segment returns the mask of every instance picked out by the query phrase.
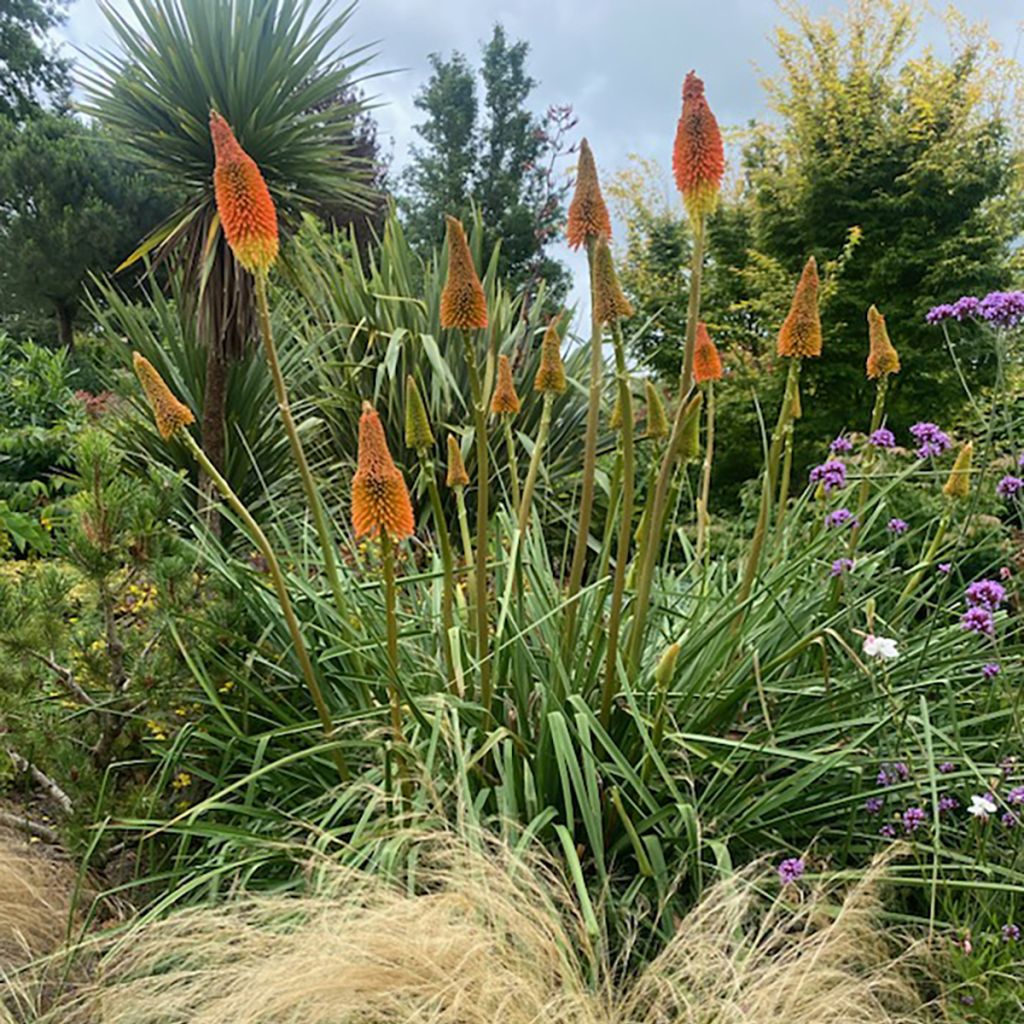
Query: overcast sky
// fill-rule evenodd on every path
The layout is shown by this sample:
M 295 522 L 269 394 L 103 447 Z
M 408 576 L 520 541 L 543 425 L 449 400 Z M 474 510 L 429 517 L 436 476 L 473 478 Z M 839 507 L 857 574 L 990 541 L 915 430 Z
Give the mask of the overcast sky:
M 386 145 L 393 143 L 395 167 L 402 167 L 419 116 L 411 101 L 427 75 L 427 54 L 463 50 L 474 62 L 495 21 L 502 21 L 512 39 L 527 38 L 531 47 L 529 70 L 539 83 L 535 96 L 538 112 L 553 103 L 571 103 L 579 118 L 579 131 L 590 139 L 603 175 L 623 166 L 630 152 L 669 161 L 683 78 L 692 67 L 704 78 L 710 104 L 723 125 L 738 125 L 766 113 L 759 78 L 775 68 L 768 36 L 781 17 L 773 0 L 361 0 L 350 22 L 352 44 L 375 43 L 377 69 L 395 72 L 374 80 L 369 87 L 383 105 L 376 113 Z M 958 0 L 956 7 L 973 20 L 983 20 L 1007 53 L 1016 54 L 1021 45 L 1024 0 Z M 94 0 L 74 0 L 64 35 L 70 45 L 86 51 L 111 43 L 104 19 Z M 933 17 L 925 22 L 923 40 L 943 50 L 946 40 L 944 27 Z M 839 8 L 836 0 L 807 0 L 815 14 Z M 121 0 L 112 0 L 114 7 L 127 7 Z

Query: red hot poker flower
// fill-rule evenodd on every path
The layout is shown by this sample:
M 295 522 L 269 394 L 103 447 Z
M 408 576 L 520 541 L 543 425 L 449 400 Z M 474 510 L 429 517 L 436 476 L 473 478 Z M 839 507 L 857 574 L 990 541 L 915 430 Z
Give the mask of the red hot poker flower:
M 467 330 L 486 328 L 488 324 L 488 317 L 485 294 L 476 270 L 462 223 L 454 217 L 446 215 L 448 251 L 448 272 L 440 303 L 440 321 L 442 328 L 453 328 Z
M 588 142 L 584 137 L 580 144 L 575 191 L 569 207 L 567 234 L 570 248 L 577 249 L 585 245 L 588 239 L 607 240 L 611 238 L 611 225 L 609 213 L 602 194 L 594 158 Z
M 366 535 L 375 536 L 383 530 L 393 542 L 411 536 L 414 531 L 414 516 L 407 487 L 389 452 L 383 428 L 377 413 L 368 402 L 364 402 L 359 429 L 358 458 L 357 469 L 352 481 L 352 518 L 356 538 Z
M 210 112 L 210 130 L 215 152 L 214 187 L 217 207 L 225 237 L 239 263 L 251 273 L 268 270 L 276 260 L 280 248 L 276 210 L 268 188 L 256 163 L 241 147 L 226 120 L 214 110 Z
M 717 121 L 706 101 L 703 82 L 692 70 L 687 76 L 683 88 L 683 106 L 676 133 L 673 155 L 673 169 L 676 183 L 690 217 L 695 220 L 714 211 L 717 202 L 725 166 L 723 142 Z
M 697 328 L 693 369 L 695 381 L 699 384 L 711 380 L 720 380 L 724 374 L 720 355 L 709 333 L 705 322 L 699 321 Z

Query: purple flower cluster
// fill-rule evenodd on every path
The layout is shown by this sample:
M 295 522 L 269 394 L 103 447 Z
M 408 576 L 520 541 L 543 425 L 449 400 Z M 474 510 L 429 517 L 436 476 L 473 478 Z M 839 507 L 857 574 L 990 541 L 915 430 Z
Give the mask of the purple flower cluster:
M 847 526 L 857 526 L 857 519 L 849 509 L 842 507 L 828 514 L 825 518 L 825 524 L 828 529 L 837 528 Z
M 835 489 L 842 489 L 846 484 L 846 466 L 841 460 L 832 459 L 812 468 L 809 477 L 811 483 L 822 484 L 826 495 Z
M 996 486 L 996 491 L 999 496 L 1005 498 L 1009 498 L 1018 494 L 1024 486 L 1024 479 L 1013 475 L 1004 475 L 998 482 Z
M 854 446 L 852 441 L 847 437 L 840 435 L 833 440 L 828 447 L 833 454 L 846 454 L 853 451 Z
M 902 816 L 903 827 L 906 834 L 911 834 L 915 832 L 927 822 L 927 813 L 920 807 L 913 806 L 906 809 Z
M 1009 791 L 1006 798 L 1006 802 L 1011 805 L 1017 805 L 1024 806 L 1024 786 L 1018 786 Z
M 961 617 L 961 628 L 966 631 L 976 632 L 981 635 L 992 637 L 995 633 L 994 622 L 992 614 L 987 608 L 976 606 L 968 609 Z
M 907 764 L 903 762 L 895 762 L 893 763 L 883 763 L 880 768 L 876 778 L 877 785 L 881 787 L 888 787 L 899 783 L 908 781 L 910 777 L 910 770 Z
M 925 316 L 926 323 L 935 324 L 947 320 L 962 322 L 969 319 L 980 320 L 990 323 L 998 327 L 1011 328 L 1018 326 L 1024 319 L 1024 292 L 1013 291 L 1009 292 L 992 292 L 980 299 L 972 296 L 964 296 L 951 304 L 943 304 L 933 307 Z
M 952 563 L 941 563 L 937 566 L 937 570 L 940 574 L 947 575 L 952 571 Z
M 938 456 L 949 449 L 952 445 L 952 439 L 934 423 L 926 422 L 919 422 L 910 427 L 910 432 L 920 446 L 916 449 L 916 455 L 921 459 Z
M 893 517 L 888 522 L 886 528 L 889 532 L 895 535 L 899 535 L 905 533 L 908 528 L 908 523 L 902 519 Z
M 884 824 L 879 830 L 879 835 L 885 838 L 895 838 L 896 834 L 895 826 L 891 824 Z
M 1012 923 L 1007 923 L 1002 928 L 1002 936 L 1004 942 L 1016 942 L 1020 940 L 1022 933 L 1020 927 Z
M 839 577 L 851 571 L 854 567 L 854 560 L 844 557 L 834 560 L 829 572 L 829 576 L 833 578 Z
M 1001 667 L 998 663 L 993 662 L 982 665 L 982 674 L 984 678 L 990 680 L 996 677 L 1001 671 Z
M 778 865 L 778 873 L 780 881 L 783 886 L 789 885 L 797 880 L 804 874 L 805 868 L 805 864 L 802 858 L 786 858 Z
M 960 807 L 960 802 L 955 796 L 944 794 L 938 798 L 938 809 L 939 813 L 948 813 Z
M 938 767 L 938 772 L 941 774 L 951 774 L 956 771 L 956 767 L 954 763 L 947 761 L 941 763 Z
M 1006 590 L 1000 583 L 989 579 L 983 579 L 970 584 L 964 593 L 968 605 L 974 607 L 983 607 L 993 612 L 998 610 L 1006 599 Z
M 895 447 L 895 435 L 889 429 L 882 427 L 871 433 L 868 439 L 869 443 L 876 448 L 883 448 L 887 449 Z
M 867 813 L 874 815 L 880 813 L 884 805 L 884 799 L 879 796 L 874 796 L 869 798 L 865 801 L 864 808 Z

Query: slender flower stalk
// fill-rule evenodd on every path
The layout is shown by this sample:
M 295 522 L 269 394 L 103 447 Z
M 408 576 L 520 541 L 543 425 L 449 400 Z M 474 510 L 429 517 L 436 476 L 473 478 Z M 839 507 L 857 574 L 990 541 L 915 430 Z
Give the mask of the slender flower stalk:
M 442 570 L 442 611 L 443 633 L 442 644 L 447 665 L 449 686 L 454 690 L 456 677 L 454 657 L 451 644 L 451 631 L 454 625 L 454 567 L 450 538 L 437 484 L 435 464 L 431 454 L 436 443 L 425 406 L 414 378 L 410 374 L 406 380 L 406 445 L 416 451 L 421 465 L 421 472 L 426 483 L 436 533 L 441 552 Z
M 465 467 L 458 442 L 454 436 L 449 435 L 447 440 L 448 458 L 446 485 L 456 492 L 457 508 L 464 554 L 465 565 L 471 568 L 474 563 L 473 546 L 469 527 L 464 494 L 465 487 L 469 485 L 469 477 Z
M 506 442 L 512 504 L 513 509 L 519 510 L 520 502 L 519 475 L 515 441 L 512 426 L 512 419 L 520 410 L 521 402 L 516 392 L 513 380 L 510 360 L 506 354 L 499 357 L 497 379 L 491 403 L 491 412 L 499 417 L 502 424 Z
M 622 411 L 621 441 L 622 461 L 622 497 L 612 596 L 607 629 L 606 665 L 600 715 L 601 724 L 607 729 L 610 720 L 612 704 L 618 691 L 618 648 L 627 568 L 629 560 L 634 509 L 635 469 L 632 399 L 625 358 L 625 350 L 620 321 L 616 315 L 610 321 L 614 347 L 619 399 Z
M 582 140 L 576 186 L 569 212 L 568 238 L 571 248 L 586 246 L 592 303 L 588 402 L 584 446 L 582 485 L 574 551 L 569 574 L 564 639 L 569 644 L 574 631 L 577 603 L 575 599 L 580 590 L 588 546 L 596 477 L 596 457 L 599 425 L 602 375 L 602 320 L 598 309 L 597 294 L 598 287 L 597 266 L 598 245 L 610 238 L 610 219 L 602 194 L 592 154 L 588 142 Z
M 485 399 L 477 359 L 473 332 L 488 327 L 488 316 L 484 292 L 476 271 L 462 224 L 455 217 L 447 217 L 448 273 L 441 300 L 441 327 L 455 331 L 461 336 L 471 389 L 477 462 L 476 566 L 474 576 L 477 655 L 481 685 L 481 698 L 485 711 L 489 714 L 492 695 L 487 590 L 487 567 L 489 512 L 489 459 Z
M 266 535 L 227 482 L 185 428 L 195 420 L 190 410 L 178 401 L 152 365 L 136 352 L 133 357 L 137 374 L 152 408 L 160 432 L 167 440 L 174 435 L 180 439 L 241 521 L 253 542 L 257 545 L 267 566 L 304 679 L 320 720 L 325 740 L 331 742 L 334 738 L 334 726 L 296 616 L 293 609 L 286 581 L 275 552 Z M 342 783 L 348 782 L 350 775 L 343 753 L 337 746 L 330 752 Z

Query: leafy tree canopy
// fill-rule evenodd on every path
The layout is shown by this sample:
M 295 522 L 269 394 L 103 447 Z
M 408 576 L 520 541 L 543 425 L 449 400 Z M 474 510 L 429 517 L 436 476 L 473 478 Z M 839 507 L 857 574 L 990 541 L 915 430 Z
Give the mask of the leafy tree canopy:
M 4 0 L 0 5 L 0 116 L 20 120 L 39 111 L 44 101 L 49 98 L 62 98 L 69 90 L 68 63 L 46 39 L 47 33 L 63 21 L 68 0 Z
M 561 181 L 555 172 L 558 159 L 567 152 L 567 135 L 575 123 L 570 107 L 552 107 L 540 118 L 529 109 L 528 100 L 537 83 L 527 72 L 528 42 L 510 42 L 500 23 L 484 48 L 478 74 L 458 51 L 446 59 L 437 53 L 430 55 L 431 75 L 414 102 L 427 117 L 416 129 L 423 143 L 412 148 L 412 161 L 402 177 L 401 207 L 411 241 L 423 249 L 441 242 L 446 212 L 466 219 L 473 203 L 481 209 L 488 233 L 484 249 L 501 239 L 500 271 L 518 288 L 532 292 L 542 279 L 553 297 L 564 295 L 568 282 L 567 270 L 546 252 L 564 221 L 567 180 Z

